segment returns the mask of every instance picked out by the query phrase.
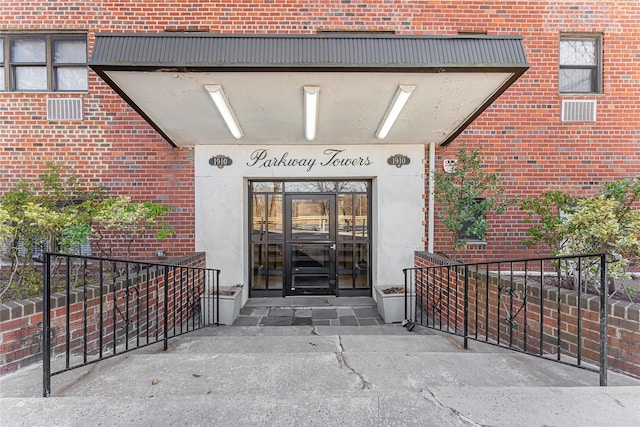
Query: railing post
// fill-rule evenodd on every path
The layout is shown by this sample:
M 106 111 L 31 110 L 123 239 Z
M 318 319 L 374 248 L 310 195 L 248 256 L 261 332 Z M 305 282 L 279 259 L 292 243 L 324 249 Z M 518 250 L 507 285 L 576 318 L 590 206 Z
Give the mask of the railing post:
M 464 286 L 463 317 L 464 315 L 463 322 L 463 345 L 464 349 L 468 349 L 468 328 L 469 294 L 469 274 L 468 265 L 464 265 Z
M 165 283 L 164 290 L 164 342 L 163 346 L 164 352 L 168 350 L 168 333 L 169 313 L 168 315 L 169 306 L 168 302 L 169 298 L 169 283 L 168 276 L 170 267 L 166 266 L 164 268 L 164 285 Z
M 408 284 L 407 269 L 403 269 L 404 277 L 404 317 L 405 321 L 408 320 L 408 307 L 407 309 L 408 301 Z
M 219 300 L 220 294 L 219 290 L 220 274 L 220 270 L 216 270 L 215 296 L 215 306 L 216 306 L 214 319 L 215 317 L 216 321 L 216 326 L 219 326 Z
M 606 254 L 602 254 L 601 257 L 600 298 L 600 386 L 607 386 L 608 358 L 608 297 L 607 274 L 607 269 Z
M 43 257 L 42 273 L 43 279 L 43 319 L 42 342 L 43 364 L 43 397 L 49 397 L 51 389 L 51 353 L 50 326 L 51 322 L 50 309 L 50 254 L 44 252 Z

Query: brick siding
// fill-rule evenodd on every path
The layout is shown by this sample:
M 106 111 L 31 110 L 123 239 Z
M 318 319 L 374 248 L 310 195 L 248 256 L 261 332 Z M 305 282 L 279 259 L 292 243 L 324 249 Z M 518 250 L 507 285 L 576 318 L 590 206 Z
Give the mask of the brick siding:
M 437 149 L 437 163 L 452 155 L 462 143 L 471 146 L 481 145 L 487 169 L 499 171 L 508 197 L 519 198 L 535 196 L 546 190 L 563 189 L 580 196 L 590 194 L 602 183 L 637 174 L 640 169 L 640 75 L 635 66 L 640 58 L 640 9 L 635 1 L 497 1 L 471 0 L 463 2 L 377 0 L 236 2 L 231 0 L 205 3 L 169 1 L 156 4 L 147 1 L 99 2 L 61 0 L 36 2 L 14 1 L 3 3 L 1 31 L 88 31 L 90 50 L 95 32 L 209 31 L 215 33 L 315 33 L 321 31 L 386 31 L 401 34 L 455 34 L 459 31 L 486 32 L 491 35 L 521 35 L 531 68 L 448 147 Z M 0 195 L 22 178 L 34 178 L 48 160 L 63 163 L 85 178 L 108 188 L 113 193 L 166 204 L 174 208 L 168 217 L 178 232 L 159 246 L 142 244 L 134 249 L 149 258 L 158 249 L 165 249 L 168 256 L 180 256 L 195 250 L 193 152 L 187 148 L 172 148 L 136 113 L 93 72 L 89 72 L 89 92 L 82 95 L 85 119 L 80 122 L 48 122 L 45 117 L 45 98 L 67 96 L 60 93 L 0 93 Z M 592 96 L 559 96 L 558 91 L 558 39 L 561 32 L 603 33 L 603 94 Z M 466 260 L 505 258 L 525 249 L 521 244 L 527 225 L 521 212 L 513 206 L 505 215 L 492 219 L 486 246 L 458 254 Z M 598 99 L 596 123 L 564 123 L 560 121 L 561 99 Z M 435 251 L 451 252 L 441 225 L 436 221 Z

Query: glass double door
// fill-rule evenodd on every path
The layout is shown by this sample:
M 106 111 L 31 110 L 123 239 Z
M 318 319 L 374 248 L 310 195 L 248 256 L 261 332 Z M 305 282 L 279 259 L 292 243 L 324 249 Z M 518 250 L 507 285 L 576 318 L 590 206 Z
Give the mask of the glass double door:
M 284 229 L 285 275 L 285 295 L 324 294 L 335 295 L 337 279 L 336 270 L 337 229 L 336 194 L 285 194 L 284 216 L 285 220 Z
M 249 186 L 249 197 L 250 227 L 249 231 L 250 297 L 280 297 L 288 295 L 309 294 L 348 296 L 371 296 L 371 259 L 370 206 L 371 182 L 366 180 L 350 181 L 308 181 L 250 181 Z

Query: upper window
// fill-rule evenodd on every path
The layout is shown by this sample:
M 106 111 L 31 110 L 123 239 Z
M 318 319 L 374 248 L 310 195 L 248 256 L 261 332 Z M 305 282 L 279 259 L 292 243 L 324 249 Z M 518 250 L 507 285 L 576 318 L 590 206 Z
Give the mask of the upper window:
M 561 35 L 560 41 L 559 70 L 559 89 L 560 93 L 601 93 L 601 88 L 602 69 L 601 54 L 601 37 L 593 35 L 570 35 Z
M 0 90 L 7 91 L 62 92 L 88 91 L 87 50 L 86 36 L 72 35 L 46 35 L 40 34 L 34 35 L 17 34 L 0 36 Z

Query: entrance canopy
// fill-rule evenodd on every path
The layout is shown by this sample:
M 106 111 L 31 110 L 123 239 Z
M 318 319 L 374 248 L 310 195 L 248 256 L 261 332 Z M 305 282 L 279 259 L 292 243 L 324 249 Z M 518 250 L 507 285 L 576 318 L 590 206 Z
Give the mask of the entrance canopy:
M 251 35 L 216 35 L 205 33 L 155 33 L 151 34 L 96 34 L 90 66 L 97 73 L 174 146 L 226 144 L 447 144 L 460 133 L 528 68 L 521 39 L 517 37 L 467 36 L 402 36 L 386 34 Z

